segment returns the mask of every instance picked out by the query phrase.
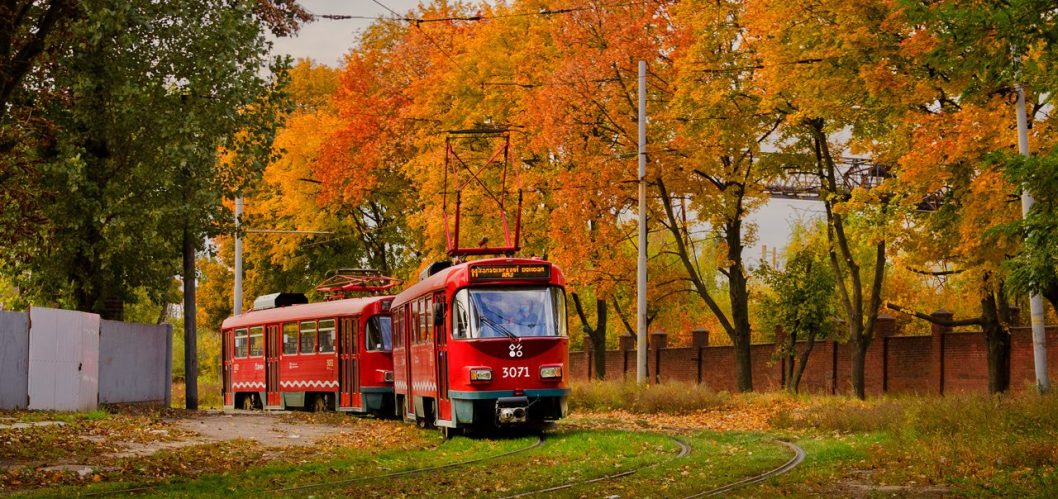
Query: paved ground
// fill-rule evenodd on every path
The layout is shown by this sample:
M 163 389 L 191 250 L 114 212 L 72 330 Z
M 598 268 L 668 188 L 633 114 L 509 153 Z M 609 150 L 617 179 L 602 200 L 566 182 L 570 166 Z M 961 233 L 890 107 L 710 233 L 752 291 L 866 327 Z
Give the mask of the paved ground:
M 126 450 L 115 455 L 115 457 L 150 455 L 161 450 L 222 441 L 241 439 L 252 440 L 269 447 L 297 446 L 312 445 L 327 437 L 350 429 L 330 424 L 295 422 L 284 419 L 282 414 L 242 411 L 235 413 L 202 413 L 176 419 L 165 419 L 167 423 L 178 429 L 190 432 L 192 436 L 174 441 L 163 441 L 143 443 L 125 442 Z

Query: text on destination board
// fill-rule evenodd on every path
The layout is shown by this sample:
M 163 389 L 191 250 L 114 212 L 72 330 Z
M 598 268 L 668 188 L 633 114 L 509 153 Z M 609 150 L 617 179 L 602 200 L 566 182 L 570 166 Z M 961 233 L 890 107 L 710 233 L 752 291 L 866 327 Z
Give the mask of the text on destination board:
M 542 264 L 533 264 L 529 265 L 515 264 L 508 265 L 491 265 L 473 266 L 470 270 L 470 275 L 471 279 L 479 280 L 486 279 L 546 279 L 550 277 L 550 266 Z

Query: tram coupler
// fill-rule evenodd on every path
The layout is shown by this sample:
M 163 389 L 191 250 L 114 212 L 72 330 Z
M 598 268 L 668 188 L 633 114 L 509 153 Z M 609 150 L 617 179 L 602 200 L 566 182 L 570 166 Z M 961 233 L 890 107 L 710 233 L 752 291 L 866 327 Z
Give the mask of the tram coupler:
M 529 399 L 523 395 L 519 397 L 502 397 L 497 399 L 496 404 L 496 419 L 501 424 L 508 424 L 523 423 L 527 422 Z

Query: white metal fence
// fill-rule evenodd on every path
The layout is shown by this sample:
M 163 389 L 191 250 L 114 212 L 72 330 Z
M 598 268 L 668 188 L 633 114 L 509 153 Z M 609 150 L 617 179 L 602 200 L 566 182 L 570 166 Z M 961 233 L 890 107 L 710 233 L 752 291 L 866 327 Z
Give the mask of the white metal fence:
M 135 324 L 101 320 L 96 314 L 38 307 L 34 307 L 28 312 L 0 312 L 0 409 L 24 408 L 58 410 L 92 410 L 100 403 L 169 403 L 172 342 L 171 326 Z

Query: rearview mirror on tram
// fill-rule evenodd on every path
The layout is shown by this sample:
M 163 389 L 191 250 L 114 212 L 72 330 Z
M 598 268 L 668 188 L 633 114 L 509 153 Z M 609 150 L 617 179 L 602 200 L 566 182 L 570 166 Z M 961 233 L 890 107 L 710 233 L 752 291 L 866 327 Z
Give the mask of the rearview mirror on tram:
M 433 304 L 433 323 L 435 327 L 441 327 L 445 324 L 444 315 L 444 303 L 440 301 L 435 301 Z

